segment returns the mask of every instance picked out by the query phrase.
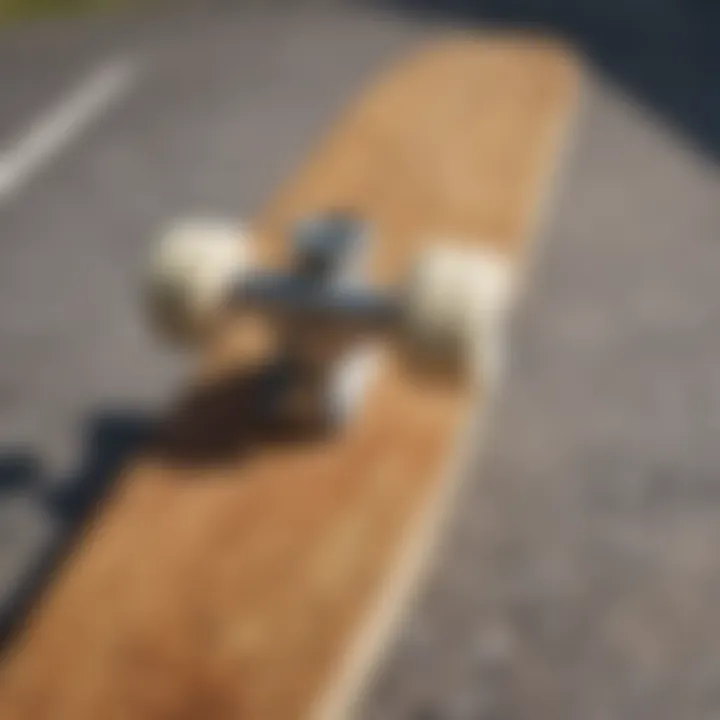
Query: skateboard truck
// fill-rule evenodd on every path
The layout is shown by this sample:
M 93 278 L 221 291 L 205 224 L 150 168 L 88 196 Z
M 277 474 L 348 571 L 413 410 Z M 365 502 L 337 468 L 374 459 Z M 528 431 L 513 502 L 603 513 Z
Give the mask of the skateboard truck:
M 306 332 L 340 333 L 345 337 L 360 333 L 370 333 L 387 329 L 397 322 L 400 312 L 399 304 L 394 297 L 371 288 L 365 275 L 362 261 L 367 249 L 369 234 L 365 224 L 351 214 L 336 211 L 323 216 L 312 217 L 297 224 L 293 233 L 292 244 L 294 255 L 290 271 L 285 273 L 253 272 L 237 278 L 229 294 L 227 304 L 240 310 L 249 309 L 265 313 L 278 321 L 284 321 L 288 328 L 302 323 Z
M 400 285 L 386 290 L 370 286 L 358 269 L 367 246 L 366 226 L 350 213 L 334 212 L 304 220 L 295 227 L 293 237 L 294 258 L 287 273 L 257 270 L 252 259 L 252 239 L 243 229 L 221 222 L 192 222 L 179 225 L 161 239 L 150 264 L 148 296 L 151 314 L 159 331 L 166 337 L 188 344 L 197 343 L 220 315 L 255 311 L 280 327 L 285 358 L 307 370 L 314 362 L 316 374 L 327 372 L 328 364 L 366 336 L 389 338 L 417 372 L 438 371 L 455 376 L 464 375 L 494 386 L 501 367 L 503 338 L 513 285 L 509 265 L 496 251 L 447 243 L 427 246 Z M 318 344 L 329 349 L 327 353 L 313 353 Z
M 298 222 L 294 228 L 292 242 L 295 254 L 294 262 L 295 274 L 325 283 L 332 282 L 339 283 L 362 279 L 362 267 L 359 261 L 368 242 L 368 230 L 363 222 L 350 212 L 336 210 L 322 215 L 312 216 Z

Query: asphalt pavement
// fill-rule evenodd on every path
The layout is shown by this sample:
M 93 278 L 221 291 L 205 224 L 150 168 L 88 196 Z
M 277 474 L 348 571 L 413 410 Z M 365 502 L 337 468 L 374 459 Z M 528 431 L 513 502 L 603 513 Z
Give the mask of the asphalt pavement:
M 603 719 L 702 720 L 720 717 L 720 645 L 717 616 L 720 594 L 720 350 L 720 187 L 712 129 L 717 102 L 707 77 L 684 60 L 686 94 L 657 93 L 630 64 L 648 64 L 641 45 L 610 61 L 592 45 L 577 139 L 516 328 L 514 360 L 487 451 L 463 494 L 430 581 L 365 706 L 364 717 L 478 720 Z M 376 5 L 320 1 L 182 4 L 139 16 L 44 23 L 0 30 L 0 622 L 8 628 L 68 535 L 179 384 L 184 364 L 157 346 L 143 327 L 136 289 L 145 251 L 158 228 L 177 215 L 252 216 L 346 102 L 377 69 L 458 16 L 428 17 Z M 118 87 L 107 97 L 92 89 L 110 76 Z M 685 27 L 669 12 L 659 34 Z M 64 111 L 84 119 L 72 133 L 62 121 Z M 31 143 L 44 128 L 44 155 Z M 497 13 L 488 12 L 479 25 L 497 24 Z M 693 109 L 706 96 L 709 112 Z

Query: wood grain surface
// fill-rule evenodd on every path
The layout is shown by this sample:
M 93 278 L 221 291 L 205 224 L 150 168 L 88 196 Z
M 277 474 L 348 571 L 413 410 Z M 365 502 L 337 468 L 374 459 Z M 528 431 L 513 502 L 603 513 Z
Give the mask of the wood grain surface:
M 184 397 L 148 452 L 129 467 L 62 568 L 5 659 L 0 674 L 0 718 L 102 719 L 343 717 L 388 635 L 391 620 L 412 584 L 447 490 L 462 428 L 477 400 L 463 386 L 425 382 L 404 370 L 389 351 L 355 422 L 333 438 L 299 436 L 259 423 L 257 411 L 269 378 L 261 366 L 265 345 L 248 346 L 256 331 L 233 326 L 225 329 L 204 359 L 204 379 Z M 373 84 L 258 219 L 255 228 L 266 264 L 284 263 L 286 230 L 300 216 L 330 207 L 353 208 L 367 218 L 375 232 L 371 262 L 373 279 L 384 284 L 400 276 L 425 242 L 448 236 L 465 243 L 488 242 L 517 260 L 535 226 L 577 92 L 577 67 L 566 52 L 552 43 L 520 37 L 453 38 L 421 50 Z

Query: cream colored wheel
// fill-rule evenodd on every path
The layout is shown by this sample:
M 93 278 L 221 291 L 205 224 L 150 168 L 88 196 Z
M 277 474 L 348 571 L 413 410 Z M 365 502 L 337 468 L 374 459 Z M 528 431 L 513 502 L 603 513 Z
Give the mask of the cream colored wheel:
M 488 249 L 439 244 L 424 251 L 411 276 L 407 298 L 406 317 L 406 332 L 411 360 L 452 373 L 467 373 L 484 384 L 495 385 L 502 369 L 506 329 L 512 294 L 512 272 L 507 260 L 496 252 Z
M 147 309 L 153 327 L 164 339 L 183 344 L 192 344 L 205 334 L 219 314 L 234 284 L 252 269 L 251 240 L 243 228 L 233 223 L 220 220 L 195 219 L 177 223 L 159 239 L 151 254 L 148 270 L 146 291 Z

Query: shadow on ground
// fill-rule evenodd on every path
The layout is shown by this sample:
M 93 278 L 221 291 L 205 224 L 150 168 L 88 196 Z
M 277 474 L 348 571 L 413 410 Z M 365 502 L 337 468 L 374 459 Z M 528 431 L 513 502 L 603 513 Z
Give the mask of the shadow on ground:
M 395 9 L 413 12 L 437 21 L 444 20 L 469 24 L 476 22 L 507 27 L 534 29 L 551 32 L 567 39 L 584 54 L 591 64 L 633 98 L 647 106 L 692 140 L 694 144 L 716 161 L 720 159 L 720 94 L 717 83 L 720 72 L 720 4 L 715 0 L 369 0 L 376 4 L 385 4 Z
M 148 442 L 154 424 L 147 418 L 131 412 L 100 414 L 90 422 L 86 432 L 87 440 L 84 456 L 77 470 L 68 477 L 51 480 L 43 475 L 39 459 L 32 453 L 21 451 L 8 453 L 0 457 L 0 504 L 9 496 L 24 496 L 38 511 L 50 516 L 56 529 L 53 535 L 33 560 L 29 563 L 0 609 L 0 647 L 4 647 L 25 618 L 33 603 L 49 582 L 53 570 L 65 555 L 93 510 L 108 493 L 114 480 L 129 456 Z

